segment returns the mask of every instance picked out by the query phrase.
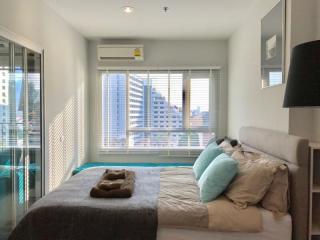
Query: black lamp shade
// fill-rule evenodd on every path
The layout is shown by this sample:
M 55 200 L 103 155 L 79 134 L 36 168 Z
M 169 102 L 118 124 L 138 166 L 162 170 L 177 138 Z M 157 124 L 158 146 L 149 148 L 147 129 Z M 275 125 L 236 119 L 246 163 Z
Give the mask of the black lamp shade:
M 309 107 L 320 106 L 320 40 L 309 42 L 297 46 L 293 48 L 287 83 L 283 105 L 283 107 Z

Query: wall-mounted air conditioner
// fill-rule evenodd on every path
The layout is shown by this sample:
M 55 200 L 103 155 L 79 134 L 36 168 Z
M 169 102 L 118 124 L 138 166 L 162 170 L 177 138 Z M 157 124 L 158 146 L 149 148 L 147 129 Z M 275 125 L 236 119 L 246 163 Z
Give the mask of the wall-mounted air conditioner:
M 143 49 L 143 45 L 98 45 L 97 50 L 97 54 L 99 62 L 100 61 L 120 60 L 135 61 L 142 61 L 144 60 Z

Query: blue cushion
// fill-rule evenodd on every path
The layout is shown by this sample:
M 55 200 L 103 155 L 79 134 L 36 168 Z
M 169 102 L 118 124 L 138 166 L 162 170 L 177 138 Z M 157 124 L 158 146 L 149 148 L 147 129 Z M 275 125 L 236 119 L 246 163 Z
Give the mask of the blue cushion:
M 198 183 L 200 190 L 200 198 L 202 202 L 208 202 L 213 200 L 217 198 L 227 187 L 230 182 L 234 177 L 238 171 L 237 162 L 225 153 L 222 153 L 214 159 L 211 163 L 206 169 L 199 180 Z
M 209 144 L 201 153 L 195 162 L 193 166 L 193 169 L 196 179 L 199 180 L 202 174 L 212 161 L 214 159 L 224 151 L 220 148 L 218 146 L 214 141 L 213 143 Z

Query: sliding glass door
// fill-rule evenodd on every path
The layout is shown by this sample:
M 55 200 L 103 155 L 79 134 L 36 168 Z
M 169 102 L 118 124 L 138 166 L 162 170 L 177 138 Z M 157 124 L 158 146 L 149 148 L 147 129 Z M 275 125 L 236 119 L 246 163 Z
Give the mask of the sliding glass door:
M 41 87 L 41 54 L 32 51 L 7 40 L 0 38 L 0 240 L 6 239 L 10 232 L 21 218 L 31 204 L 41 197 L 42 191 L 42 155 L 41 108 L 42 104 Z

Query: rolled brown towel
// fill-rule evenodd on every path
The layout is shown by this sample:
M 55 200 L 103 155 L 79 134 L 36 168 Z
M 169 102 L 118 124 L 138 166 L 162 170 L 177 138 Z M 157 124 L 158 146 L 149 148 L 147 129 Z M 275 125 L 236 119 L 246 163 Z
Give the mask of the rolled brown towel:
M 107 191 L 100 189 L 96 187 L 93 187 L 91 190 L 90 195 L 91 197 L 98 198 L 128 198 L 132 196 L 132 192 L 131 190 L 127 188 L 121 189 L 115 189 Z
M 116 180 L 101 180 L 98 184 L 97 186 L 99 189 L 106 190 L 119 189 L 124 182 L 124 179 L 118 179 Z
M 126 171 L 125 169 L 119 170 L 113 170 L 107 169 L 103 177 L 104 179 L 108 180 L 125 179 L 126 175 Z
M 135 173 L 132 171 L 126 171 L 126 176 L 121 185 L 120 188 L 108 190 L 106 190 L 99 188 L 99 183 L 100 185 L 104 181 L 104 177 L 103 175 L 103 179 L 100 180 L 96 186 L 92 188 L 90 192 L 90 196 L 96 198 L 128 198 L 132 196 L 134 190 L 135 178 Z M 110 182 L 112 181 L 108 180 L 106 180 Z

